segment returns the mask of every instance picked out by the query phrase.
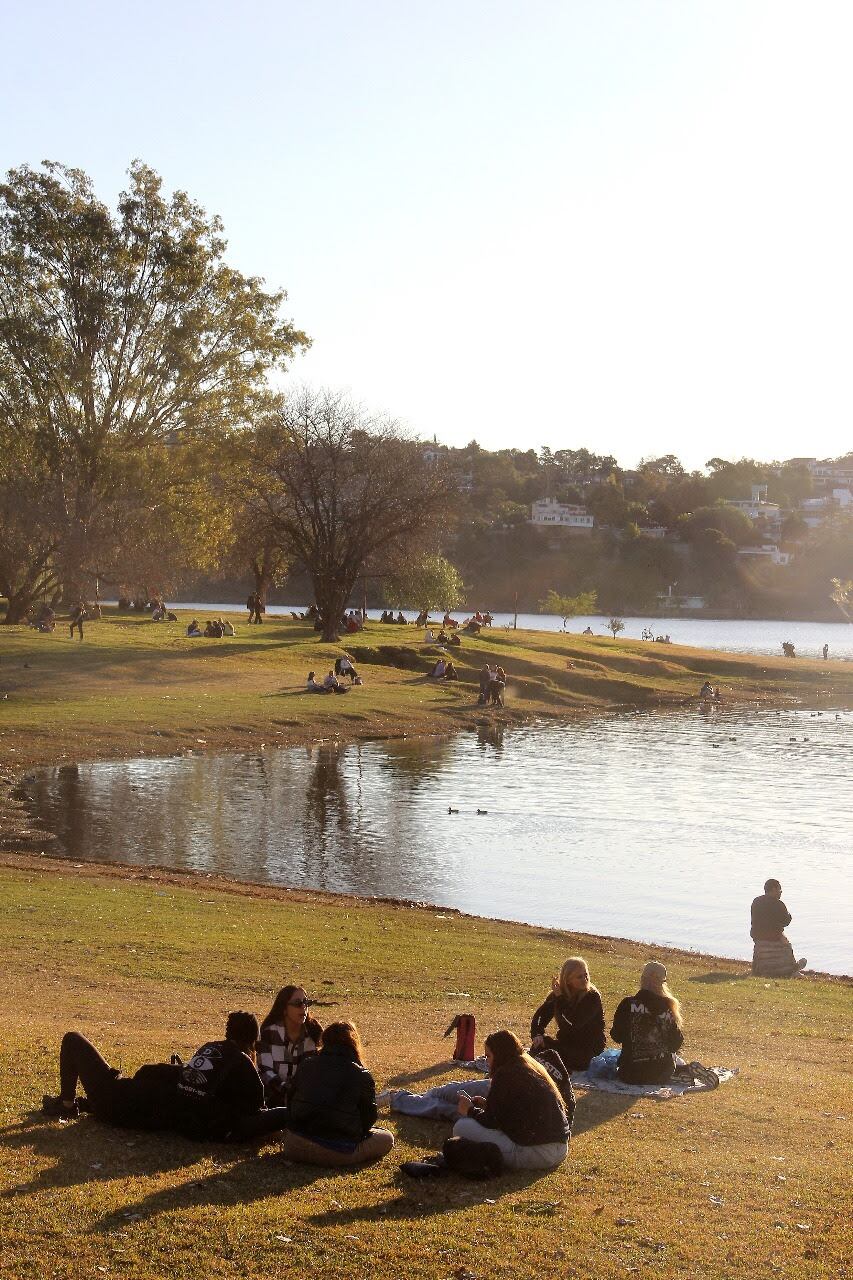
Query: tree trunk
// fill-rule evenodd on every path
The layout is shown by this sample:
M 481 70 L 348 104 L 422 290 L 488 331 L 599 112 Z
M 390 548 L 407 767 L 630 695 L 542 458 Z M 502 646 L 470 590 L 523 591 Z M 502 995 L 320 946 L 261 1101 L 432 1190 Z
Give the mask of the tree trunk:
M 23 587 L 17 592 L 13 592 L 7 596 L 8 603 L 4 623 L 11 625 L 19 624 L 25 621 L 29 610 L 36 598 L 36 594 Z
M 340 636 L 340 623 L 355 580 L 343 584 L 338 581 L 330 582 L 323 577 L 311 575 L 315 591 L 315 598 L 322 626 L 322 639 L 327 642 L 336 642 Z

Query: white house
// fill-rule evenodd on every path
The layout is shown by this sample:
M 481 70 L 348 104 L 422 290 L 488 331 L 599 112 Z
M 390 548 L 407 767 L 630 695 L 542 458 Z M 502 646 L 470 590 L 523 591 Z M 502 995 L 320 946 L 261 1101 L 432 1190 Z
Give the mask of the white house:
M 754 546 L 746 546 L 738 549 L 738 555 L 742 556 L 766 558 L 776 565 L 787 565 L 791 562 L 792 554 L 781 550 L 776 544 L 763 544 Z
M 590 530 L 594 527 L 594 518 L 584 506 L 573 504 L 563 504 L 552 498 L 544 498 L 531 503 L 531 517 L 529 523 L 535 526 L 546 527 L 563 527 Z

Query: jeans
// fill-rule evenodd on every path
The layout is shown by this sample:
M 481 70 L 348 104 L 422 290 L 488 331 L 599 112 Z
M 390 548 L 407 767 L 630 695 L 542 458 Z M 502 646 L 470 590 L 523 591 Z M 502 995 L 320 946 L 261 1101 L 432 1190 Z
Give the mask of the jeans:
M 411 1093 L 405 1090 L 393 1090 L 390 1105 L 390 1110 L 417 1117 L 453 1120 L 459 1116 L 457 1106 L 460 1092 L 465 1091 L 470 1097 L 479 1096 L 487 1096 L 491 1081 L 486 1078 L 450 1082 L 444 1085 L 434 1087 L 421 1094 Z
M 483 1126 L 479 1121 L 469 1116 L 457 1119 L 453 1131 L 454 1137 L 465 1138 L 475 1142 L 495 1144 L 500 1150 L 505 1166 L 510 1169 L 554 1169 L 564 1161 L 568 1152 L 568 1140 L 531 1146 L 517 1144 L 502 1131 Z

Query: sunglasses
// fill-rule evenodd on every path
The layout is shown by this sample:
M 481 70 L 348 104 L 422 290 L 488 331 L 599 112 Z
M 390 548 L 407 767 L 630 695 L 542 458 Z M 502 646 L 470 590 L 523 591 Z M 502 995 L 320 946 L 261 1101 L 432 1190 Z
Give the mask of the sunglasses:
M 297 999 L 289 1001 L 288 1003 L 290 1007 L 306 1008 L 310 1006 L 312 1002 L 308 998 L 304 999 Z

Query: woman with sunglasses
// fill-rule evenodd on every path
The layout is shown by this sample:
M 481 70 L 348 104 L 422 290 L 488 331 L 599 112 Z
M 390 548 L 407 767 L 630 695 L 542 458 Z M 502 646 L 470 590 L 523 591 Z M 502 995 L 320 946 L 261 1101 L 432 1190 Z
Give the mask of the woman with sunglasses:
M 279 991 L 268 1014 L 261 1025 L 257 1047 L 257 1067 L 264 1085 L 266 1104 L 275 1107 L 287 1105 L 295 1072 L 300 1062 L 318 1052 L 322 1027 L 308 1012 L 310 1002 L 304 989 L 296 985 L 287 985 Z

